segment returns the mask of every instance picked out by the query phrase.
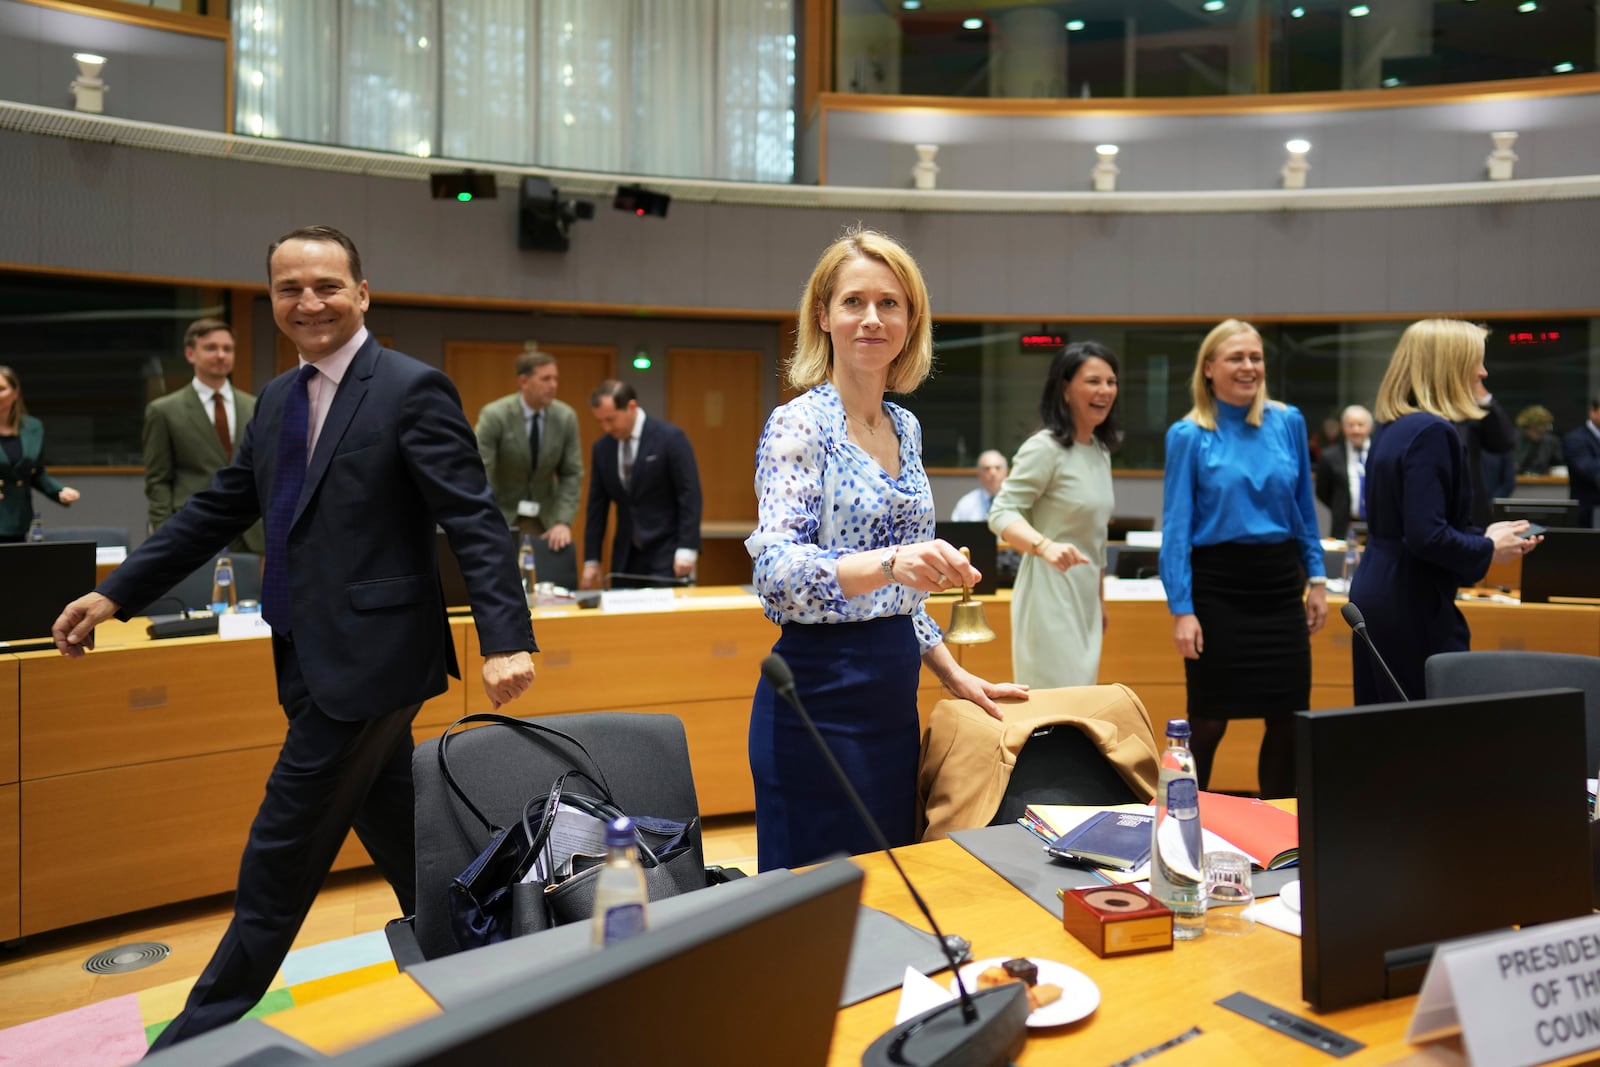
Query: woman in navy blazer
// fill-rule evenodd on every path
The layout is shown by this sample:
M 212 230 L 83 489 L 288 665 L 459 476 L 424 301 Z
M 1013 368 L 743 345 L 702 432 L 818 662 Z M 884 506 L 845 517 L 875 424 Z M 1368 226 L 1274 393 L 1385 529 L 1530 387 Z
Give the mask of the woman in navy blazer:
M 31 489 L 36 489 L 63 506 L 69 506 L 79 498 L 78 490 L 63 485 L 48 474 L 42 459 L 44 434 L 43 422 L 26 414 L 19 378 L 12 368 L 0 365 L 0 544 L 24 541 L 34 512 Z
M 1474 400 L 1474 385 L 1487 376 L 1483 364 L 1485 329 L 1461 320 L 1435 319 L 1416 322 L 1403 333 L 1381 385 L 1376 404 L 1377 429 L 1367 463 L 1366 496 L 1368 543 L 1350 592 L 1350 600 L 1362 610 L 1373 643 L 1389 665 L 1407 698 L 1424 697 L 1424 663 L 1434 653 L 1469 650 L 1470 631 L 1454 600 L 1459 587 L 1479 582 L 1492 562 L 1511 560 L 1535 548 L 1540 539 L 1524 537 L 1527 521 L 1492 523 L 1485 531 L 1470 525 L 1473 488 L 1461 438 L 1452 423 L 1483 418 L 1486 411 Z M 1400 699 L 1363 643 L 1352 642 L 1355 703 L 1379 703 Z

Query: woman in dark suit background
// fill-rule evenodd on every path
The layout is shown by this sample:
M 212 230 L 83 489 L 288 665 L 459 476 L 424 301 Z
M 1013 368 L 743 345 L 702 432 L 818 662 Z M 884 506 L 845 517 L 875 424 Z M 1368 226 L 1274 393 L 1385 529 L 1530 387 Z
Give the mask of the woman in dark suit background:
M 43 423 L 27 414 L 17 373 L 8 366 L 0 366 L 0 543 L 22 542 L 26 536 L 34 513 L 31 489 L 36 489 L 63 506 L 69 506 L 79 498 L 78 490 L 63 485 L 47 473 L 42 459 L 44 435 Z
M 1483 363 L 1485 329 L 1461 320 L 1435 319 L 1414 323 L 1403 333 L 1379 390 L 1376 408 L 1378 426 L 1366 471 L 1368 542 L 1349 597 L 1363 612 L 1370 636 L 1409 698 L 1424 697 L 1424 663 L 1432 653 L 1468 650 L 1471 632 L 1454 602 L 1457 588 L 1480 581 L 1491 563 L 1515 558 L 1535 548 L 1539 539 L 1523 539 L 1527 521 L 1491 523 L 1485 531 L 1471 525 L 1474 491 L 1463 443 L 1453 423 L 1484 418 L 1486 413 L 1475 397 L 1476 386 L 1486 375 Z M 1399 699 L 1363 644 L 1351 643 L 1356 704 L 1381 703 Z

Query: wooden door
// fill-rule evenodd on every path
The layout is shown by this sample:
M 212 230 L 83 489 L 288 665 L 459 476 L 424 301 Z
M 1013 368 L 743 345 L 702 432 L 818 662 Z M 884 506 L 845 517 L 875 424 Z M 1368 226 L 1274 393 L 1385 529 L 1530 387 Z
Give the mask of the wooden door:
M 579 505 L 573 531 L 581 566 L 591 447 L 602 433 L 588 406 L 588 397 L 601 382 L 616 375 L 616 348 L 612 346 L 553 344 L 540 343 L 539 348 L 556 358 L 560 375 L 559 397 L 577 411 L 585 479 L 580 486 Z M 483 342 L 447 341 L 445 347 L 445 371 L 458 388 L 469 421 L 475 424 L 484 404 L 516 390 L 515 360 L 526 348 L 522 342 Z
M 694 448 L 703 494 L 702 549 L 698 571 L 700 585 L 749 583 L 752 565 L 742 542 L 755 527 L 754 455 L 764 419 L 762 370 L 764 354 L 758 350 L 675 348 L 667 350 L 667 418 L 685 431 Z

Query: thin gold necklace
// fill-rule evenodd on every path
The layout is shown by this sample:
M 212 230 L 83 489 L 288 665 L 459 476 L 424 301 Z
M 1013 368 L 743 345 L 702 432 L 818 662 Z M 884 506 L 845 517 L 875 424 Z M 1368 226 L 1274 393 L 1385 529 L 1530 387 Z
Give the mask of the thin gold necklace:
M 846 407 L 846 413 L 847 417 L 855 420 L 857 424 L 863 427 L 870 436 L 876 437 L 879 427 L 870 424 L 860 417 L 853 414 Z

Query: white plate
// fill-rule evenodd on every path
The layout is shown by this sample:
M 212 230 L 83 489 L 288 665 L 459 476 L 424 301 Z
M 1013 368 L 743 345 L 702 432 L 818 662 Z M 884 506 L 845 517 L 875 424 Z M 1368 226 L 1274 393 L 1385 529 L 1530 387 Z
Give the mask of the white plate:
M 1294 880 L 1283 885 L 1279 891 L 1279 898 L 1287 908 L 1297 914 L 1301 912 L 1301 884 L 1299 880 Z
M 1031 1028 L 1054 1027 L 1077 1021 L 1093 1013 L 1100 1003 L 1100 991 L 1095 983 L 1083 973 L 1062 963 L 1037 957 L 1028 957 L 1038 970 L 1038 983 L 1058 986 L 1063 992 L 1059 999 L 1030 1013 L 1026 1024 Z M 1008 957 L 996 957 L 968 963 L 959 972 L 970 993 L 977 992 L 976 982 L 979 974 L 990 967 L 1001 966 Z M 950 987 L 952 992 L 957 991 L 953 978 Z

